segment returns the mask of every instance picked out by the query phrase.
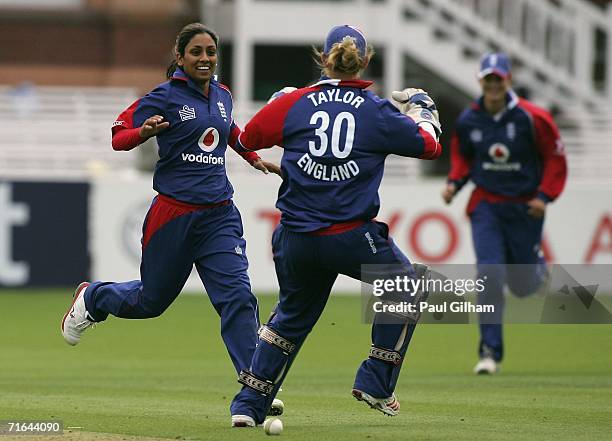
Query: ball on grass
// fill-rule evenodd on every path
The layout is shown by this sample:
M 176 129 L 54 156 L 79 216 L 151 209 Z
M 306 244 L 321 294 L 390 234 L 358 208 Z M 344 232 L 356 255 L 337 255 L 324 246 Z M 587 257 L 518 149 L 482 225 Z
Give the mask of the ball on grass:
M 264 425 L 263 426 L 264 430 L 267 435 L 280 435 L 283 429 L 283 425 L 282 421 L 278 418 L 269 418 L 264 421 Z

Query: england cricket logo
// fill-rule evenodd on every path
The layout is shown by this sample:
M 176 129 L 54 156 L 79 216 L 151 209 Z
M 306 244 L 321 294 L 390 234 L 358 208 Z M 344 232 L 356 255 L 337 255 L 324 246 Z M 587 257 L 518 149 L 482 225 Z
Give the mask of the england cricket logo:
M 227 114 L 224 106 L 222 102 L 220 100 L 217 104 L 221 115 L 224 120 L 227 121 Z
M 507 136 L 510 141 L 514 140 L 516 136 L 516 127 L 514 123 L 515 122 L 509 122 L 506 127 Z

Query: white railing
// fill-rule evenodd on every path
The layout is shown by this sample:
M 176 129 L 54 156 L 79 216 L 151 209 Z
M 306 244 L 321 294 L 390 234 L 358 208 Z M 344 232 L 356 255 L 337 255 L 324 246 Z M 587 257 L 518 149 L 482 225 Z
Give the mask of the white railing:
M 110 128 L 117 115 L 136 99 L 135 90 L 128 88 L 63 87 L 37 87 L 33 86 L 13 87 L 0 86 L 0 171 L 0 178 L 49 176 L 64 177 L 83 177 L 105 170 L 132 170 L 137 159 L 135 155 L 114 152 L 111 147 L 111 135 Z
M 465 50 L 477 54 L 497 47 L 502 49 L 518 62 L 518 71 L 521 80 L 550 102 L 578 101 L 588 107 L 594 105 L 607 105 L 612 98 L 612 8 L 603 11 L 582 0 L 450 0 L 404 0 L 404 7 L 413 13 L 427 19 L 432 26 L 460 43 Z M 598 49 L 595 44 L 596 35 L 608 42 L 605 50 Z M 607 70 L 607 76 L 596 78 L 597 69 L 602 71 L 604 65 Z

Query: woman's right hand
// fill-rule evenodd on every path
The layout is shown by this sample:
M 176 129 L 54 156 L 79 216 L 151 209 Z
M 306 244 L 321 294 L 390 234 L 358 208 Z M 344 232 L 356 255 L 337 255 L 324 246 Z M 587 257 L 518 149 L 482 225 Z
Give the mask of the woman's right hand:
M 258 170 L 262 171 L 265 174 L 271 173 L 276 174 L 282 178 L 283 178 L 282 170 L 279 166 L 275 164 L 270 162 L 264 161 L 260 158 L 253 162 L 252 166 Z
M 450 204 L 454 197 L 456 193 L 456 188 L 455 184 L 451 183 L 448 183 L 444 190 L 442 192 L 442 197 L 446 204 Z
M 145 120 L 143 124 L 139 130 L 139 135 L 143 138 L 149 138 L 155 136 L 160 132 L 164 130 L 170 126 L 169 122 L 162 122 L 164 117 L 159 115 L 155 115 Z

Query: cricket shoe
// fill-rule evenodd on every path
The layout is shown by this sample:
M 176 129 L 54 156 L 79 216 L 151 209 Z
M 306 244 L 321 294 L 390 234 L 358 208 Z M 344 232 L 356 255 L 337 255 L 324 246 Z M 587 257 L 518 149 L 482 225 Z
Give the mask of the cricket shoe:
M 74 346 L 80 342 L 81 334 L 95 323 L 91 318 L 85 307 L 84 295 L 86 290 L 86 288 L 91 284 L 87 282 L 82 282 L 77 288 L 75 292 L 73 301 L 63 318 L 61 324 L 62 335 L 68 344 Z
M 473 370 L 475 374 L 484 375 L 490 375 L 495 374 L 499 372 L 499 364 L 493 358 L 489 357 L 483 357 L 477 363 Z
M 388 416 L 395 416 L 399 414 L 400 404 L 393 393 L 391 397 L 381 399 L 375 398 L 366 393 L 361 391 L 357 389 L 352 389 L 352 395 L 359 401 L 363 401 L 367 404 L 373 409 L 377 410 Z
M 249 427 L 256 427 L 257 425 L 254 419 L 251 417 L 247 415 L 232 415 L 231 420 L 231 427 L 236 427 L 240 428 Z
M 232 415 L 231 420 L 231 427 L 256 427 L 257 425 L 252 417 L 245 415 Z M 267 416 L 279 416 L 283 414 L 284 410 L 284 405 L 283 401 L 275 398 L 272 404 Z

